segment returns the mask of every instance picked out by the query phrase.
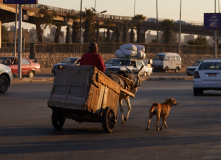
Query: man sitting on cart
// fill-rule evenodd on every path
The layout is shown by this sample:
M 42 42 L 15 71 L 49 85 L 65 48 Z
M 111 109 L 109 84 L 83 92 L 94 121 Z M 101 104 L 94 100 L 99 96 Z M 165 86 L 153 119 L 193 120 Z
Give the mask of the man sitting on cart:
M 92 65 L 97 67 L 100 71 L 104 72 L 105 70 L 105 65 L 103 60 L 100 54 L 96 53 L 98 52 L 98 45 L 96 43 L 92 42 L 89 45 L 89 51 L 83 54 L 80 61 L 80 65 Z

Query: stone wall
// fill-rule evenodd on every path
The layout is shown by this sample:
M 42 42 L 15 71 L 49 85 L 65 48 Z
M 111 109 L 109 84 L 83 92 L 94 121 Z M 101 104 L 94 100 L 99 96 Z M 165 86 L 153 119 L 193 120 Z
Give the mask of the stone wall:
M 54 64 L 58 63 L 65 59 L 69 57 L 81 57 L 82 55 L 83 54 L 65 53 L 36 53 L 35 56 L 35 61 L 36 61 L 41 64 L 41 68 L 51 68 L 53 65 Z M 182 61 L 182 68 L 186 68 L 186 67 L 191 65 L 197 60 L 199 60 L 205 58 L 213 58 L 214 55 L 183 55 L 185 54 L 181 55 Z M 114 55 L 116 54 L 108 53 L 104 53 L 106 54 L 101 54 L 101 55 L 105 62 L 110 59 L 116 56 Z M 0 57 L 9 56 L 13 56 L 13 53 L 0 53 Z M 147 58 L 152 58 L 156 55 L 154 54 L 148 53 L 147 56 Z M 25 57 L 29 57 L 29 53 L 23 53 L 24 58 Z M 221 56 L 218 57 L 221 58 Z

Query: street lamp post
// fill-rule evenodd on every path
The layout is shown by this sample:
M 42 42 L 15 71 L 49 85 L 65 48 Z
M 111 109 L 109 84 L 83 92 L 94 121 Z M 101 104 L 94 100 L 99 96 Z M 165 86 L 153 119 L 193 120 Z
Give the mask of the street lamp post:
M 134 17 L 135 15 L 136 4 L 136 0 L 134 0 Z
M 181 12 L 182 4 L 182 0 L 180 0 L 180 17 L 179 30 L 179 38 L 178 51 L 179 56 L 181 53 Z
M 159 36 L 158 31 L 159 33 L 159 27 L 158 14 L 158 0 L 156 0 L 156 12 L 157 26 L 157 54 L 159 51 Z
M 217 58 L 217 30 L 215 30 L 214 33 L 214 58 Z M 216 12 L 216 0 L 215 1 L 215 14 Z
M 107 10 L 102 11 L 98 13 L 96 10 L 97 9 L 92 8 L 92 9 L 96 14 L 97 12 L 97 31 L 96 38 L 96 42 L 99 42 L 99 23 L 98 18 L 99 14 L 101 14 L 107 12 Z
M 81 23 L 82 17 L 82 0 L 81 0 L 80 5 L 80 35 L 79 40 L 80 38 L 80 44 L 82 42 L 81 37 L 81 27 L 82 21 Z

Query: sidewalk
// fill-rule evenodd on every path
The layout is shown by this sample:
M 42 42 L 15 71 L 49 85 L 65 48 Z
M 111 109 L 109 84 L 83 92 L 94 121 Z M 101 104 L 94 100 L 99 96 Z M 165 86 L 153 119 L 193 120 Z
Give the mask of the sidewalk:
M 26 77 L 20 79 L 20 78 L 15 77 L 13 78 L 13 82 L 41 82 L 50 81 L 54 81 L 54 77 L 51 72 L 51 68 L 43 68 L 41 71 L 41 73 L 32 78 Z M 177 76 L 171 75 L 173 76 L 169 75 L 169 77 L 167 74 L 164 74 L 160 75 L 153 75 L 145 77 L 143 76 L 140 77 L 142 81 L 153 81 L 160 80 L 158 81 L 163 80 L 193 80 L 193 76 Z M 184 70 L 179 71 L 184 73 L 184 71 Z M 186 74 L 182 74 L 184 75 Z

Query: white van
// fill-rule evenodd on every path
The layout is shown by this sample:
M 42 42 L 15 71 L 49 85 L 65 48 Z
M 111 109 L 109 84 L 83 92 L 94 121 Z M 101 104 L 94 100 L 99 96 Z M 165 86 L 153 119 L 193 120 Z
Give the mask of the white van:
M 181 69 L 181 65 L 182 63 L 180 55 L 176 53 L 165 52 L 163 53 L 159 53 L 153 58 L 153 62 L 152 66 L 154 70 L 165 70 L 163 71 L 168 72 L 170 70 L 175 70 L 175 72 L 177 72 Z

